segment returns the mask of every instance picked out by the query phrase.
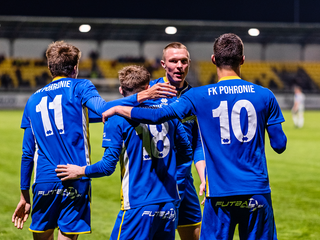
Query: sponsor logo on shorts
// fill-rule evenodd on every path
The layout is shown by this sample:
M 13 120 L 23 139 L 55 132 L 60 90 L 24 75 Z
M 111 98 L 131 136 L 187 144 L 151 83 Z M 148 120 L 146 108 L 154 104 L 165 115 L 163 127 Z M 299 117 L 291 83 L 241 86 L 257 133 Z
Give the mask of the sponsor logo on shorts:
M 235 207 L 251 209 L 251 211 L 254 211 L 259 208 L 263 208 L 264 206 L 263 204 L 259 204 L 258 201 L 253 198 L 250 198 L 248 202 L 248 200 L 244 201 L 217 201 L 215 205 L 217 207 Z
M 76 189 L 72 187 L 68 187 L 67 189 L 57 189 L 46 191 L 38 191 L 38 195 L 47 196 L 52 195 L 56 195 L 54 194 L 70 197 L 72 199 L 83 196 L 80 194 L 78 194 L 77 189 Z
M 144 211 L 142 214 L 142 216 L 157 217 L 164 219 L 168 219 L 174 221 L 175 221 L 176 217 L 176 213 L 174 209 L 172 208 L 168 211 Z

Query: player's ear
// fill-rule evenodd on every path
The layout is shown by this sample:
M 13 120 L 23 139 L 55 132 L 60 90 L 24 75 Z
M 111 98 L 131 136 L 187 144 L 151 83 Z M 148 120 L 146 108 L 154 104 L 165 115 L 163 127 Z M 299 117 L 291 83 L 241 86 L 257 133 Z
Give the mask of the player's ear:
M 241 61 L 240 64 L 241 65 L 243 65 L 245 60 L 245 56 L 243 56 Z
M 71 77 L 73 78 L 77 78 L 78 74 L 78 65 L 75 65 L 74 68 L 74 70 Z
M 121 95 L 123 95 L 123 91 L 120 85 L 119 87 L 119 91 Z
M 215 57 L 212 53 L 211 58 L 212 62 L 215 66 L 216 64 Z
M 165 69 L 166 67 L 164 60 L 161 60 L 160 62 L 162 67 Z

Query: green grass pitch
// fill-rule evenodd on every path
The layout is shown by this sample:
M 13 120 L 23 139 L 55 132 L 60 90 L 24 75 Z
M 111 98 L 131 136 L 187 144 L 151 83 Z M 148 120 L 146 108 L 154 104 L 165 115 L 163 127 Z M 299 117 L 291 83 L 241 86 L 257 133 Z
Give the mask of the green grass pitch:
M 278 239 L 285 240 L 301 239 L 305 240 L 320 239 L 320 126 L 319 122 L 320 116 L 320 111 L 306 111 L 305 116 L 305 126 L 301 129 L 294 128 L 289 111 L 284 111 L 286 122 L 282 125 L 288 139 L 287 149 L 284 153 L 279 155 L 272 151 L 267 139 L 266 149 L 274 209 L 278 235 Z M 0 197 L 1 201 L 0 208 L 0 239 L 7 240 L 32 239 L 32 233 L 28 231 L 30 217 L 23 230 L 17 230 L 11 222 L 11 216 L 20 198 L 19 181 L 21 151 L 23 132 L 20 128 L 20 123 L 23 111 L 7 111 L 1 110 L 0 115 Z M 120 206 L 120 180 L 119 167 L 112 176 L 92 180 L 92 234 L 81 235 L 79 239 L 108 239 L 112 230 L 114 222 Z M 102 124 L 91 124 L 90 129 L 90 135 L 92 150 L 92 164 L 100 159 L 103 153 L 101 146 L 102 132 Z M 200 183 L 194 170 L 195 182 L 197 189 Z

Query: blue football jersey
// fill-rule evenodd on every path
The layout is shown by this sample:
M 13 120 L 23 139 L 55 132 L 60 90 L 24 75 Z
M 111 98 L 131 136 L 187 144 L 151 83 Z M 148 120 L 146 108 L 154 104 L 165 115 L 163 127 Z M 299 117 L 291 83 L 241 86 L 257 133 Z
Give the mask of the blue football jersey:
M 193 150 L 193 160 L 196 162 L 200 160 L 204 160 L 203 149 L 200 136 L 197 122 L 197 118 L 194 114 L 190 116 L 188 116 L 181 120 L 185 130 L 187 132 L 188 138 Z M 184 88 L 179 91 L 176 97 L 168 98 L 164 98 L 153 100 L 153 105 L 150 100 L 149 104 L 156 107 L 162 107 L 170 104 L 176 101 L 185 93 L 192 88 L 187 82 Z M 191 161 L 187 163 L 182 163 L 178 162 L 177 175 L 178 184 L 184 184 L 186 176 L 191 175 L 191 166 L 192 162 Z M 150 87 L 158 83 L 167 83 L 169 82 L 165 76 L 161 78 L 157 79 L 150 82 Z M 179 191 L 181 190 L 180 194 L 182 194 L 184 187 L 179 187 Z
M 84 105 L 91 97 L 100 97 L 95 87 L 89 80 L 83 79 L 61 78 L 58 77 L 52 82 L 35 92 L 29 99 L 25 107 L 21 124 L 21 128 L 31 128 L 33 133 L 36 144 L 36 150 L 34 156 L 35 178 L 35 182 L 48 182 L 61 181 L 56 175 L 55 169 L 58 164 L 75 164 L 80 166 L 84 166 L 90 164 L 90 150 L 87 108 Z
M 171 104 L 172 108 L 181 119 L 193 114 L 197 115 L 200 130 L 204 147 L 204 151 L 206 163 L 207 197 L 214 197 L 249 194 L 260 194 L 269 193 L 270 191 L 265 151 L 265 126 L 285 122 L 281 110 L 274 95 L 270 90 L 243 80 L 237 77 L 227 77 L 221 79 L 218 83 L 195 88 L 193 88 L 179 98 L 178 102 Z
M 119 116 L 110 117 L 104 128 L 103 142 L 102 146 L 106 148 L 122 148 L 119 160 L 120 160 L 122 185 L 121 190 L 121 209 L 125 210 L 129 209 L 157 203 L 177 201 L 179 197 L 176 181 L 176 158 L 174 148 L 181 154 L 185 156 L 185 161 L 190 161 L 192 158 L 192 151 L 186 134 L 183 127 L 179 121 L 173 120 L 157 125 L 140 124 Z

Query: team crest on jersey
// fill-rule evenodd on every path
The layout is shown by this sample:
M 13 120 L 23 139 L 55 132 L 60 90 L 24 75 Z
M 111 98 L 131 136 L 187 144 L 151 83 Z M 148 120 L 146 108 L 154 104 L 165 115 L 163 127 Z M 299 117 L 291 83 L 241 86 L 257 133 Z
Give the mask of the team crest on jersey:
M 161 105 L 160 103 L 161 106 L 168 105 L 168 100 L 166 98 L 162 98 L 161 101 Z

